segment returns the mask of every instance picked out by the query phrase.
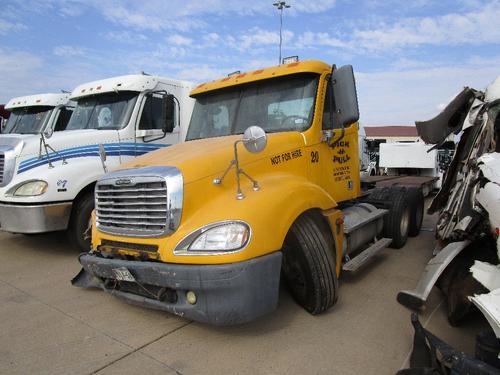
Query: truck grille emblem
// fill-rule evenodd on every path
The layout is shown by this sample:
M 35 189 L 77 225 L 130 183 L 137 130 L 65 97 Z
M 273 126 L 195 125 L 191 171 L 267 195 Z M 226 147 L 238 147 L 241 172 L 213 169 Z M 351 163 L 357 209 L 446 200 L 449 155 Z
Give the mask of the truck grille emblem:
M 130 179 L 119 179 L 115 181 L 115 185 L 119 186 L 124 185 L 128 185 L 132 184 L 132 180 Z

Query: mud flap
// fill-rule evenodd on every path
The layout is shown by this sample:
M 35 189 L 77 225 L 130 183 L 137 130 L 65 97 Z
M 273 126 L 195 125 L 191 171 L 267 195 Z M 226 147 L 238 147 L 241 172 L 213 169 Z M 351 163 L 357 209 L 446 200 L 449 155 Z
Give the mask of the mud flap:
M 78 274 L 71 280 L 71 284 L 74 286 L 85 288 L 96 288 L 100 289 L 101 287 L 102 282 L 97 278 L 88 272 L 83 268 L 82 268 Z
M 500 370 L 493 367 L 479 360 L 467 356 L 462 352 L 458 351 L 425 329 L 418 320 L 417 314 L 412 313 L 411 318 L 411 322 L 415 330 L 413 350 L 410 359 L 410 368 L 398 371 L 396 375 L 450 374 L 491 375 L 496 375 L 500 374 Z

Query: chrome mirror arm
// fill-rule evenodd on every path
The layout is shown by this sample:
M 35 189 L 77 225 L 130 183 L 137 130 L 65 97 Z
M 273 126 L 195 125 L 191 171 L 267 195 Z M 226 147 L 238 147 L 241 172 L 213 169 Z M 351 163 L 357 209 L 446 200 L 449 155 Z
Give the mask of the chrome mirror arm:
M 245 140 L 238 140 L 233 144 L 234 150 L 234 159 L 231 160 L 229 165 L 226 169 L 223 174 L 220 178 L 216 178 L 212 181 L 214 185 L 221 185 L 221 183 L 233 166 L 235 166 L 236 179 L 237 185 L 237 191 L 236 198 L 239 200 L 246 198 L 241 189 L 240 174 L 245 176 L 253 183 L 252 189 L 255 191 L 261 190 L 258 182 L 248 175 L 244 170 L 239 167 L 239 161 L 237 147 L 238 143 L 245 143 Z

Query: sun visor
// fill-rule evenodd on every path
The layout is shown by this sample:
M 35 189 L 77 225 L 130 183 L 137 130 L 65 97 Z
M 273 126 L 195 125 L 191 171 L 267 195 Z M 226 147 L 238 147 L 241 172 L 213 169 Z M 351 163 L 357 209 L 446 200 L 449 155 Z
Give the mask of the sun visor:
M 431 120 L 425 121 L 417 121 L 415 122 L 419 136 L 428 144 L 438 144 L 442 142 L 452 133 L 458 133 L 461 129 L 470 107 L 477 92 L 476 90 L 466 87 L 448 104 L 444 110 Z

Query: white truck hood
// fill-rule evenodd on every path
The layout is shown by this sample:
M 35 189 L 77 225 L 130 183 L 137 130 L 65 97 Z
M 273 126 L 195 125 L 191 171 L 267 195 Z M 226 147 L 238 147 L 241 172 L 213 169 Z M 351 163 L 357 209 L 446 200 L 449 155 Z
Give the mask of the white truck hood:
M 116 130 L 103 130 L 87 129 L 85 130 L 67 130 L 59 132 L 55 132 L 50 138 L 45 138 L 45 142 L 56 151 L 59 151 L 71 147 L 83 146 L 116 141 L 118 137 Z M 40 150 L 40 135 L 37 135 L 25 140 L 25 145 L 23 151 L 23 155 L 38 155 Z
M 57 162 L 59 160 L 66 160 L 77 157 L 92 155 L 99 156 L 99 144 L 107 145 L 111 147 L 119 141 L 118 130 L 99 130 L 89 129 L 87 130 L 68 130 L 54 133 L 49 139 L 45 138 L 46 149 L 43 143 L 41 148 L 40 145 L 41 135 L 31 137 L 24 140 L 24 146 L 21 153 L 17 155 L 20 159 L 17 173 L 21 173 L 40 165 Z M 106 147 L 107 152 L 109 147 Z

